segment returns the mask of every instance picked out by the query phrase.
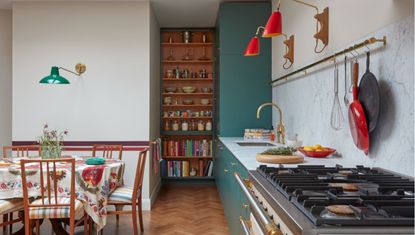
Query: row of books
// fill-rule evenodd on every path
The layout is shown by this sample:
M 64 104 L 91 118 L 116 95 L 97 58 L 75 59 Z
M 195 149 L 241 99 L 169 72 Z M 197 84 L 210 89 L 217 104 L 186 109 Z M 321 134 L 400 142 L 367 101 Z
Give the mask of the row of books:
M 191 169 L 189 161 L 168 161 L 164 160 L 161 164 L 161 172 L 162 176 L 173 177 L 181 177 L 202 176 L 212 176 L 213 174 L 213 163 L 210 159 L 207 163 L 205 167 L 202 160 L 199 161 L 199 165 L 198 169 L 195 168 Z M 191 172 L 192 170 L 196 172 Z
M 182 140 L 164 140 L 162 145 L 163 149 L 162 152 L 164 157 L 165 156 L 187 156 L 191 157 L 192 156 L 212 156 L 212 140 L 202 139 L 204 140 L 194 140 L 190 139 L 184 140 L 186 139 Z

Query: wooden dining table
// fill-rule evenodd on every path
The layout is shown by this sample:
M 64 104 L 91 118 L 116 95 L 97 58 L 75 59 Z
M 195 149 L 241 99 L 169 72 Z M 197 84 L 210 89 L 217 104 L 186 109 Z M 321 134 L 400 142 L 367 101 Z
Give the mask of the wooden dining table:
M 106 205 L 109 195 L 118 187 L 123 185 L 123 178 L 125 167 L 124 161 L 113 159 L 106 159 L 104 165 L 86 165 L 85 160 L 90 157 L 84 157 L 68 156 L 75 158 L 76 162 L 75 172 L 76 198 L 82 202 L 86 212 L 92 219 L 96 225 L 98 230 L 102 229 L 106 225 L 107 211 Z M 0 159 L 0 199 L 24 198 L 23 197 L 20 162 L 21 158 L 10 158 L 6 159 Z M 40 187 L 39 164 L 33 165 L 26 165 L 27 185 L 29 196 L 34 197 L 41 195 Z M 58 164 L 57 168 L 59 172 L 58 185 L 57 189 L 60 196 L 70 196 L 70 170 L 66 164 Z M 61 225 L 65 223 L 65 219 L 57 219 L 51 220 L 53 228 L 56 234 L 66 234 Z

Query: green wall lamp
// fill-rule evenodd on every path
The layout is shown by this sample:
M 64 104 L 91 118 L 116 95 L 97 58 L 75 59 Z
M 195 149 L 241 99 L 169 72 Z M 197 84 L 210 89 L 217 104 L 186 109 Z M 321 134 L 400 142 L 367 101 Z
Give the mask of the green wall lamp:
M 81 63 L 79 63 L 75 65 L 75 70 L 76 72 L 70 70 L 62 67 L 53 66 L 51 69 L 51 74 L 43 78 L 39 81 L 39 83 L 44 84 L 70 84 L 69 80 L 59 75 L 59 69 L 69 72 L 78 76 L 79 76 L 85 72 L 86 70 L 86 65 Z

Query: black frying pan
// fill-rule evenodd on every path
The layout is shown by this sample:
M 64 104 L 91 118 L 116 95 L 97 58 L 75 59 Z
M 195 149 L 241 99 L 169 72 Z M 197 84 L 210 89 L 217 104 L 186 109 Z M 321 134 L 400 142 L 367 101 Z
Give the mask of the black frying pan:
M 374 130 L 377 124 L 380 108 L 380 95 L 379 86 L 376 78 L 374 74 L 370 72 L 369 68 L 370 62 L 370 52 L 367 53 L 366 71 L 362 77 L 359 85 L 358 100 L 359 100 L 363 108 L 367 121 L 368 127 L 368 131 L 371 132 Z

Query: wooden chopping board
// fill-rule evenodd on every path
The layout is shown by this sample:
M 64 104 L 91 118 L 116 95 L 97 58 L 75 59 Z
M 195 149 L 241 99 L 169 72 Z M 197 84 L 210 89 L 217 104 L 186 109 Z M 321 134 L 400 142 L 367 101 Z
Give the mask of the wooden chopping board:
M 288 164 L 303 163 L 304 161 L 304 157 L 300 156 L 292 155 L 269 155 L 257 154 L 256 159 L 258 162 L 276 164 Z

